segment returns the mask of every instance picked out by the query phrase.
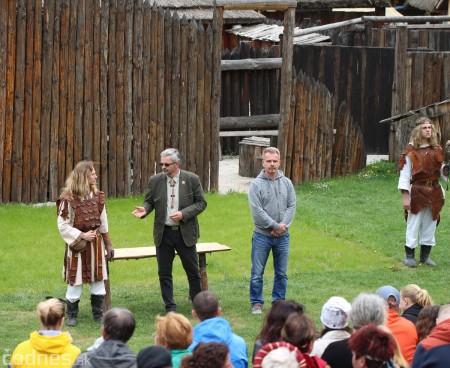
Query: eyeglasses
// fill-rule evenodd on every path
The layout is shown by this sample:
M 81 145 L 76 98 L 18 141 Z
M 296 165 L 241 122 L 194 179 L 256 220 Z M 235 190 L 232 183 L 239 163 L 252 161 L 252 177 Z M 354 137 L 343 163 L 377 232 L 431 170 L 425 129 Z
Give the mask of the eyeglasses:
M 164 167 L 168 167 L 173 164 L 175 163 L 173 162 L 171 163 L 159 163 L 159 166 Z

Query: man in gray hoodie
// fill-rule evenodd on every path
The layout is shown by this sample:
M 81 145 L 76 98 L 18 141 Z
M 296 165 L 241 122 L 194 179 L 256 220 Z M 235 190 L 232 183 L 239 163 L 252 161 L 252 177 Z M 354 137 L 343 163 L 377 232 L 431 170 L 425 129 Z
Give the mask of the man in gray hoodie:
M 102 335 L 104 340 L 96 349 L 80 354 L 77 358 L 73 366 L 75 368 L 137 368 L 136 356 L 128 347 L 126 343 L 133 335 L 135 328 L 135 319 L 133 315 L 129 310 L 122 308 L 113 308 L 104 315 L 103 320 Z
M 274 280 L 272 292 L 272 302 L 285 299 L 287 280 L 287 270 L 290 242 L 289 228 L 293 221 L 296 209 L 296 194 L 291 180 L 284 176 L 283 172 L 279 170 L 280 162 L 280 154 L 278 148 L 269 147 L 263 150 L 262 161 L 263 169 L 256 179 L 250 185 L 248 198 L 254 224 L 254 230 L 252 238 L 252 249 L 251 258 L 252 264 L 250 284 L 250 301 L 253 314 L 261 314 L 264 301 L 262 293 L 263 287 L 263 275 L 270 251 L 272 250 L 274 262 Z

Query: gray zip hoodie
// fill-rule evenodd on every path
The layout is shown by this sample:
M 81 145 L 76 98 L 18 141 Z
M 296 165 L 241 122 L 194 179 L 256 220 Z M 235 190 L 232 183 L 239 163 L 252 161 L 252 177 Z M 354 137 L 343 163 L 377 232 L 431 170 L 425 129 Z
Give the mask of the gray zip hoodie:
M 277 177 L 273 180 L 267 177 L 263 169 L 255 180 L 250 185 L 248 199 L 254 222 L 254 231 L 267 236 L 271 236 L 271 231 L 279 229 L 279 224 L 283 223 L 289 228 L 293 221 L 296 209 L 296 197 L 294 188 L 291 180 L 284 176 L 283 172 L 279 170 Z

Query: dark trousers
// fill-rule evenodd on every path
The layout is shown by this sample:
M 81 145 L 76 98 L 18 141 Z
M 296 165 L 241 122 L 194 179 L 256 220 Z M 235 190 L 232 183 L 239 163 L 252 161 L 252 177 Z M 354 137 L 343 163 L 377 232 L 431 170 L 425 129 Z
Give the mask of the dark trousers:
M 183 240 L 182 235 L 180 230 L 173 230 L 170 228 L 165 228 L 161 244 L 156 248 L 156 252 L 158 265 L 158 272 L 162 297 L 165 304 L 166 311 L 176 310 L 176 304 L 173 295 L 173 283 L 172 274 L 173 262 L 175 255 L 175 251 L 178 253 L 189 282 L 189 294 L 192 300 L 201 290 L 201 280 L 200 276 L 197 251 L 195 246 L 187 247 Z

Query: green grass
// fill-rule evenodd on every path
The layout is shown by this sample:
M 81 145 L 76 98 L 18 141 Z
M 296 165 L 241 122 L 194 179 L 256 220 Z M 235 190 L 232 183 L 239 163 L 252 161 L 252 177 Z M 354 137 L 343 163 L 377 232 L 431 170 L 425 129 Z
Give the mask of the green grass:
M 296 219 L 291 230 L 291 250 L 288 273 L 289 277 L 287 298 L 295 299 L 306 305 L 308 313 L 320 327 L 319 315 L 323 304 L 331 295 L 341 295 L 350 301 L 360 292 L 374 292 L 380 285 L 391 284 L 399 288 L 409 283 L 416 283 L 429 291 L 437 304 L 450 302 L 450 264 L 448 247 L 450 238 L 448 206 L 444 207 L 437 233 L 437 246 L 432 253 L 432 258 L 439 263 L 437 268 L 423 267 L 408 269 L 402 265 L 405 226 L 401 205 L 401 197 L 396 189 L 397 177 L 392 163 L 379 163 L 370 166 L 357 175 L 305 184 L 296 188 L 298 199 Z M 66 287 L 61 278 L 61 271 L 64 246 L 57 230 L 55 207 L 24 205 L 0 205 L 0 322 L 1 350 L 8 352 L 27 337 L 32 330 L 39 328 L 35 310 L 37 303 L 48 295 L 64 297 Z M 207 255 L 209 289 L 219 296 L 224 316 L 231 322 L 234 331 L 245 338 L 251 354 L 254 339 L 262 325 L 264 316 L 251 316 L 248 298 L 252 222 L 246 195 L 231 193 L 227 195 L 207 194 L 208 207 L 200 217 L 201 242 L 218 242 L 230 246 L 232 251 Z M 129 308 L 137 316 L 137 330 L 128 345 L 136 352 L 152 343 L 155 315 L 165 312 L 160 295 L 155 258 L 113 262 L 110 266 L 112 305 Z M 131 247 L 152 245 L 152 216 L 140 221 L 131 215 L 134 206 L 143 203 L 141 196 L 122 199 L 108 199 L 107 204 L 111 238 L 115 247 Z M 92 323 L 87 286 L 80 302 L 79 326 L 70 330 L 76 345 L 85 350 L 100 334 L 100 328 Z M 179 312 L 188 316 L 192 320 L 186 278 L 177 257 L 174 266 L 174 283 Z M 264 297 L 270 302 L 273 270 L 270 259 L 265 274 Z

